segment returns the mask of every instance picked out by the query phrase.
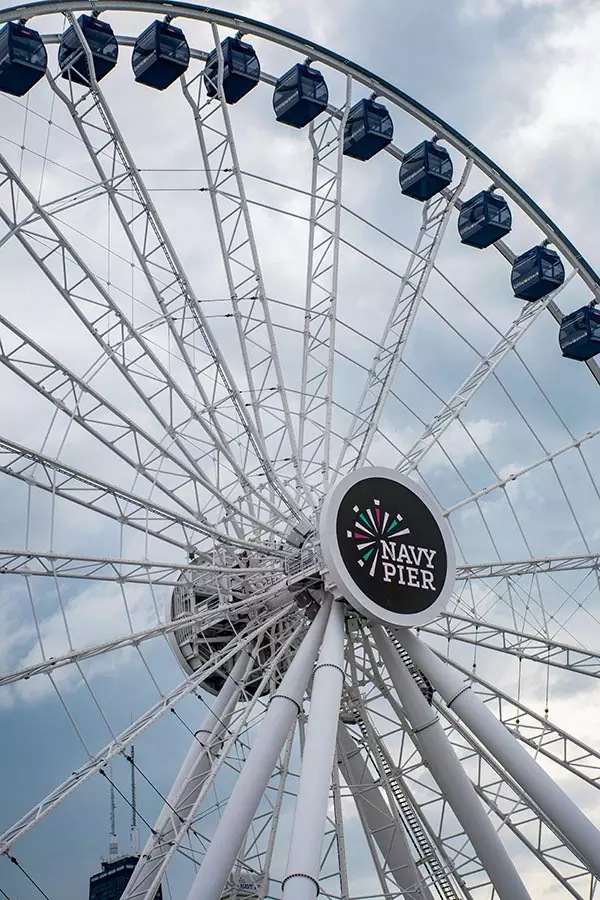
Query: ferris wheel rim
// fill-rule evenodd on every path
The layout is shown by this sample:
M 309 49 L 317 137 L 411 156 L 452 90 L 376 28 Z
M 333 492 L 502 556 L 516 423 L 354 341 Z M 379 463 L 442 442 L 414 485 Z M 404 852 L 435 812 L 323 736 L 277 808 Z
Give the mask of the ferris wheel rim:
M 488 175 L 496 188 L 501 188 L 544 233 L 547 239 L 560 250 L 582 278 L 595 297 L 600 297 L 600 276 L 589 262 L 552 219 L 515 180 L 486 154 L 454 127 L 424 105 L 372 71 L 314 41 L 273 25 L 242 15 L 221 10 L 217 8 L 170 0 L 163 2 L 152 0 L 67 0 L 61 3 L 56 0 L 40 0 L 0 11 L 0 25 L 17 18 L 27 18 L 86 9 L 98 12 L 111 11 L 165 13 L 170 16 L 210 22 L 264 38 L 292 50 L 307 54 L 310 59 L 323 62 L 370 88 L 377 94 L 393 102 L 445 140 L 468 159 L 472 159 L 481 171 Z

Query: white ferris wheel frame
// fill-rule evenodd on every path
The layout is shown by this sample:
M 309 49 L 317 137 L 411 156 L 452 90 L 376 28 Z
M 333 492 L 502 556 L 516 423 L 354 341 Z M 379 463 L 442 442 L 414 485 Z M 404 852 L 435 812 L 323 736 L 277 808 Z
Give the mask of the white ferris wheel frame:
M 465 157 L 467 165 L 461 184 L 467 177 L 472 164 L 488 176 L 496 188 L 502 189 L 540 229 L 546 237 L 563 255 L 596 298 L 600 298 L 600 279 L 593 269 L 556 225 L 514 181 L 477 148 L 450 126 L 424 107 L 384 80 L 323 47 L 284 31 L 241 16 L 224 13 L 218 10 L 183 3 L 133 2 L 126 0 L 111 2 L 70 2 L 56 3 L 49 0 L 6 9 L 0 12 L 0 23 L 22 18 L 28 19 L 53 13 L 123 11 L 138 11 L 199 20 L 211 24 L 214 28 L 221 26 L 266 39 L 301 54 L 315 62 L 321 62 L 347 77 L 348 97 L 351 82 L 356 82 L 410 114 Z M 415 686 L 410 668 L 392 658 L 394 635 L 390 636 L 375 625 L 374 634 L 379 653 L 388 663 L 388 669 L 394 689 L 402 702 L 402 709 L 414 732 L 427 732 L 424 752 L 431 769 L 440 771 L 440 785 L 443 781 L 449 794 L 453 792 L 453 782 L 446 777 L 450 770 L 455 776 L 454 788 L 463 785 L 463 797 L 454 793 L 456 810 L 465 802 L 459 817 L 477 850 L 502 898 L 528 897 L 497 837 L 481 817 L 476 800 L 454 764 L 437 719 Z M 300 677 L 294 669 L 295 682 L 286 681 L 287 695 L 281 686 L 278 693 L 287 709 L 287 717 L 273 713 L 269 720 L 274 727 L 273 733 L 265 738 L 270 750 L 263 758 L 263 764 L 278 749 L 274 735 L 278 733 L 282 742 L 294 711 L 299 705 L 323 634 L 327 636 L 321 647 L 321 657 L 315 671 L 319 673 L 319 698 L 323 700 L 311 720 L 314 733 L 322 732 L 324 723 L 338 710 L 341 691 L 339 682 L 340 652 L 343 648 L 343 636 L 340 631 L 339 605 L 326 603 L 302 643 L 304 668 Z M 196 573 L 211 574 L 209 565 L 188 565 L 152 564 L 142 560 L 123 560 L 103 558 L 60 559 L 49 553 L 25 554 L 20 551 L 2 551 L 3 559 L 14 573 L 33 574 L 55 574 L 57 564 L 62 567 L 64 577 L 80 577 L 83 566 L 89 578 L 100 577 L 117 580 L 123 577 L 124 566 L 132 579 L 145 583 L 150 567 L 158 568 L 164 584 L 175 584 L 184 571 L 192 578 Z M 147 715 L 142 717 L 29 814 L 4 836 L 0 848 L 6 853 L 15 840 L 27 831 L 95 771 L 99 771 L 109 758 L 122 751 L 124 743 L 141 732 L 181 697 L 198 687 L 207 673 L 235 655 L 234 643 L 224 648 L 218 659 L 198 672 L 168 696 Z M 422 458 L 465 405 L 481 383 L 509 351 L 541 311 L 546 308 L 558 322 L 563 315 L 553 298 L 543 303 L 524 307 L 522 314 L 451 400 L 443 414 L 423 433 L 398 470 L 403 474 L 413 472 Z M 419 300 L 421 288 L 417 288 L 411 296 L 401 294 L 391 317 L 389 330 L 398 340 L 392 364 L 382 369 L 371 384 L 367 383 L 357 409 L 351 435 L 345 450 L 351 445 L 359 447 L 355 465 L 364 460 L 373 436 L 394 369 L 399 360 L 403 340 Z M 504 736 L 480 709 L 473 709 L 463 691 L 453 687 L 452 677 L 448 681 L 428 649 L 400 632 L 396 637 L 436 686 L 454 713 L 484 742 L 487 748 L 499 748 Z M 548 781 L 544 781 L 535 800 L 542 809 L 548 804 L 546 821 L 560 823 L 559 829 L 569 847 L 575 847 L 596 873 L 600 873 L 595 831 L 591 831 L 574 806 L 564 805 L 562 796 L 556 795 Z M 524 635 L 498 628 L 487 631 L 484 639 L 492 646 L 501 646 L 505 652 L 528 653 L 533 659 L 551 651 L 554 665 L 570 668 L 580 666 L 582 671 L 593 669 L 596 678 L 600 671 L 597 656 L 583 653 L 577 658 L 574 648 L 541 639 L 535 635 Z M 154 504 L 150 509 L 159 522 L 157 534 L 184 550 L 194 549 L 194 532 L 223 539 L 220 533 L 211 531 L 210 527 L 194 518 L 193 511 L 176 518 L 172 512 Z M 425 264 L 420 276 L 431 268 L 432 259 L 452 209 L 460 206 L 459 189 L 443 193 L 439 206 L 433 204 L 429 219 L 424 221 L 419 240 L 426 249 L 419 254 L 417 244 L 416 265 Z M 299 841 L 294 844 L 296 855 L 284 886 L 286 900 L 312 897 L 315 877 L 307 874 L 306 869 L 318 867 L 318 849 L 308 845 L 303 847 Z M 482 566 L 482 575 L 492 577 L 498 572 L 547 571 L 586 568 L 597 570 L 598 559 L 591 556 L 568 560 L 534 559 Z M 135 497 L 101 482 L 91 484 L 83 474 L 54 460 L 36 455 L 35 465 L 46 465 L 48 471 L 60 471 L 64 480 L 55 492 L 73 499 L 74 493 L 68 494 L 71 486 L 85 484 L 103 494 L 107 487 L 117 501 L 124 499 L 135 501 Z M 226 871 L 233 860 L 225 858 L 217 845 L 204 872 L 204 880 L 197 883 L 189 897 L 218 897 L 219 881 L 213 879 L 216 869 Z M 435 623 L 428 627 L 432 634 L 452 635 L 463 641 L 477 643 L 481 636 L 473 637 L 473 630 L 478 628 L 476 621 L 456 614 L 447 614 L 445 624 Z M 523 787 L 540 774 L 531 768 L 515 740 L 511 747 L 502 749 L 504 766 Z M 316 505 L 310 486 L 300 478 L 295 493 L 284 491 L 280 496 L 301 527 L 304 523 L 305 510 Z M 329 735 L 328 742 L 311 739 L 309 730 L 306 737 L 306 771 L 322 772 L 327 763 L 327 753 L 332 754 L 336 735 Z M 316 813 L 308 799 L 316 789 L 316 780 L 307 774 L 302 784 L 298 830 L 300 834 L 314 826 Z M 364 817 L 375 831 L 374 816 L 381 815 L 385 805 L 371 784 L 369 800 L 365 805 L 364 797 L 356 799 Z M 0 446 L 0 457 L 9 460 L 4 470 L 15 474 L 15 462 L 27 462 L 28 450 L 7 440 Z M 18 673 L 16 680 L 85 658 L 72 651 L 61 660 L 51 660 Z M 310 365 L 320 367 L 325 381 L 331 372 L 331 361 L 318 359 L 313 353 L 309 334 L 304 350 L 303 369 L 307 371 Z M 264 619 L 248 632 L 253 640 L 284 616 L 285 610 L 265 612 Z M 255 410 L 246 420 L 250 437 L 260 455 L 261 442 L 260 419 Z M 172 623 L 145 633 L 129 635 L 125 643 L 134 645 L 155 635 L 173 630 Z M 353 762 L 347 735 L 339 739 L 346 773 L 356 766 L 356 757 Z M 234 819 L 244 807 L 249 811 L 247 790 L 242 786 L 237 795 L 237 805 L 232 803 L 230 819 Z M 255 552 L 261 548 L 259 541 L 245 540 L 238 534 L 229 537 L 232 545 Z M 28 347 L 44 359 L 44 364 L 51 367 L 59 365 L 41 348 L 28 340 Z M 213 740 L 223 735 L 209 717 L 203 726 Z M 398 845 L 392 851 L 389 847 L 390 859 L 395 852 L 404 866 L 409 866 L 406 849 Z M 44 486 L 43 477 L 33 482 L 31 472 L 23 468 L 21 478 L 49 490 L 50 478 Z M 497 242 L 496 249 L 511 263 L 515 256 L 505 242 Z M 332 206 L 333 234 L 339 232 L 339 198 Z M 220 699 L 225 708 L 236 692 L 230 682 Z M 186 817 L 192 816 L 200 798 L 187 796 Z M 566 766 L 577 767 L 565 749 L 563 758 L 556 752 L 553 758 Z M 588 361 L 586 365 L 595 379 L 600 383 L 600 369 L 594 361 Z M 153 871 L 152 884 L 156 887 L 164 870 L 163 859 L 160 868 Z M 384 769 L 384 780 L 388 779 L 387 788 L 393 794 L 393 773 Z M 272 569 L 265 560 L 265 567 L 247 573 L 272 575 Z M 401 161 L 403 153 L 392 144 L 386 151 Z M 243 655 L 238 658 L 235 676 L 239 674 L 248 661 Z M 2 176 L 17 184 L 16 176 L 4 165 Z M 286 554 L 274 546 L 269 551 L 269 558 L 280 558 Z M 325 445 L 322 452 L 327 460 L 325 485 L 329 477 L 329 450 Z M 173 804 L 183 803 L 180 784 L 176 786 L 180 793 L 170 798 Z M 247 202 L 240 188 L 239 206 L 247 213 Z M 563 448 L 540 460 L 540 464 L 548 461 L 568 448 Z M 475 567 L 463 566 L 462 577 L 468 578 Z M 118 501 L 114 509 L 104 514 L 118 518 Z M 275 474 L 271 484 L 277 492 L 281 487 Z M 150 508 L 148 503 L 140 506 L 140 517 Z M 345 461 L 342 453 L 336 470 L 341 471 Z M 262 74 L 262 80 L 274 84 L 273 77 Z M 127 523 L 139 528 L 134 514 Z M 361 701 L 355 697 L 357 716 L 361 710 Z M 118 134 L 120 146 L 126 151 L 124 139 Z M 276 533 L 275 518 L 270 523 L 272 532 Z M 35 212 L 43 218 L 43 212 L 38 205 Z M 481 684 L 482 690 L 492 690 L 490 685 Z M 252 525 L 252 516 L 246 513 L 246 521 Z M 292 432 L 289 422 L 281 427 Z M 71 373 L 66 374 L 75 383 L 77 378 Z M 254 524 L 264 527 L 264 523 L 255 519 Z M 314 261 L 309 257 L 308 268 L 312 268 Z M 246 365 L 249 372 L 253 367 L 250 360 Z M 251 779 L 249 773 L 244 783 L 246 787 Z M 198 765 L 206 765 L 205 755 Z M 292 627 L 290 640 L 297 632 Z M 588 747 L 582 753 L 594 753 Z M 547 724 L 548 733 L 552 733 L 552 726 Z M 123 44 L 131 43 L 131 39 L 124 39 Z M 460 728 L 460 722 L 454 722 L 454 727 Z M 273 365 L 278 366 L 276 353 Z M 272 708 L 281 708 L 281 701 Z M 303 404 L 309 402 L 303 394 Z M 213 718 L 220 713 L 214 709 Z M 444 766 L 449 767 L 444 777 Z M 127 222 L 121 222 L 127 231 Z M 163 818 L 169 817 L 163 809 Z M 250 244 L 253 239 L 249 228 Z M 266 333 L 270 329 L 266 320 Z M 343 115 L 337 119 L 343 123 Z M 214 434 L 218 436 L 216 423 Z

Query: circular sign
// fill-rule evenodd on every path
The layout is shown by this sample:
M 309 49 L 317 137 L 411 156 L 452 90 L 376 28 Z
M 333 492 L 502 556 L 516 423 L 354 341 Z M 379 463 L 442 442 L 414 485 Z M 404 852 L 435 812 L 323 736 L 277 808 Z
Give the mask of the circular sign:
M 421 487 L 393 470 L 374 467 L 351 472 L 336 485 L 324 502 L 320 522 L 321 549 L 333 582 L 340 592 L 358 611 L 390 624 L 409 626 L 423 624 L 435 617 L 445 605 L 454 586 L 455 560 L 449 528 L 438 506 Z

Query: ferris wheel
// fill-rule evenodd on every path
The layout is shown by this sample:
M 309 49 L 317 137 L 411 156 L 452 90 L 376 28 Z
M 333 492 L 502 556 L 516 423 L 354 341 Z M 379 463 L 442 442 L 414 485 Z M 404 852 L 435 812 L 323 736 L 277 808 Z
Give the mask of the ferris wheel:
M 126 755 L 142 776 L 137 808 L 147 833 L 122 896 L 307 900 L 381 897 L 462 900 L 597 896 L 600 873 L 600 743 L 598 739 L 600 482 L 596 473 L 600 278 L 556 224 L 502 169 L 459 132 L 389 82 L 310 40 L 242 16 L 179 2 L 46 0 L 0 11 L 0 334 L 2 611 L 0 729 L 10 747 L 0 825 L 0 886 L 5 896 L 76 895 L 61 858 L 86 852 L 83 823 L 103 819 L 111 764 Z M 35 759 L 23 750 L 24 722 L 36 736 Z

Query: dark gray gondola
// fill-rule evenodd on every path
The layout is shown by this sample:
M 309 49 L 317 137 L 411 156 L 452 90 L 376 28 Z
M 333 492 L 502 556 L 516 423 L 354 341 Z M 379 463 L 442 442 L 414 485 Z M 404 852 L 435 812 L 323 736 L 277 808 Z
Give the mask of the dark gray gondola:
M 481 249 L 488 247 L 510 232 L 512 225 L 512 217 L 506 198 L 488 191 L 482 191 L 471 199 L 464 202 L 459 213 L 458 228 L 462 243 Z
M 515 259 L 511 275 L 511 283 L 515 297 L 532 302 L 540 299 L 555 290 L 564 282 L 565 272 L 561 259 L 555 251 L 543 246 L 535 246 Z
M 260 78 L 260 63 L 251 45 L 233 37 L 227 37 L 221 44 L 223 55 L 223 90 L 225 99 L 228 104 L 233 104 L 237 102 L 256 86 Z M 218 58 L 216 48 L 208 57 L 204 73 L 204 78 L 208 97 L 214 97 L 218 94 Z
M 77 21 L 92 53 L 95 77 L 98 82 L 107 75 L 116 65 L 118 56 L 118 44 L 110 25 L 94 16 L 82 14 Z M 63 78 L 70 78 L 73 82 L 86 86 L 90 84 L 87 58 L 75 29 L 71 26 L 64 33 L 61 39 L 58 56 L 59 67 Z
M 20 24 L 9 22 L 0 30 L 0 91 L 19 97 L 24 95 L 44 76 L 47 66 L 47 52 L 38 32 Z
M 140 83 L 158 90 L 165 90 L 188 69 L 190 58 L 190 51 L 188 43 L 182 30 L 164 21 L 156 20 L 140 34 L 135 43 L 132 55 L 132 66 L 136 82 Z
M 298 128 L 304 127 L 326 109 L 328 101 L 328 89 L 323 76 L 321 72 L 304 64 L 296 64 L 277 80 L 273 96 L 273 106 L 277 121 Z
M 441 191 L 451 183 L 453 175 L 453 167 L 451 159 L 447 150 L 433 141 L 424 141 L 406 154 L 400 167 L 399 178 L 402 194 L 421 201 L 426 201 Z
M 584 362 L 600 353 L 600 309 L 588 305 L 565 316 L 562 320 L 559 332 L 559 342 L 563 357 Z
M 386 107 L 370 99 L 362 99 L 351 108 L 345 124 L 343 154 L 362 161 L 368 160 L 391 143 L 393 136 L 393 122 Z

